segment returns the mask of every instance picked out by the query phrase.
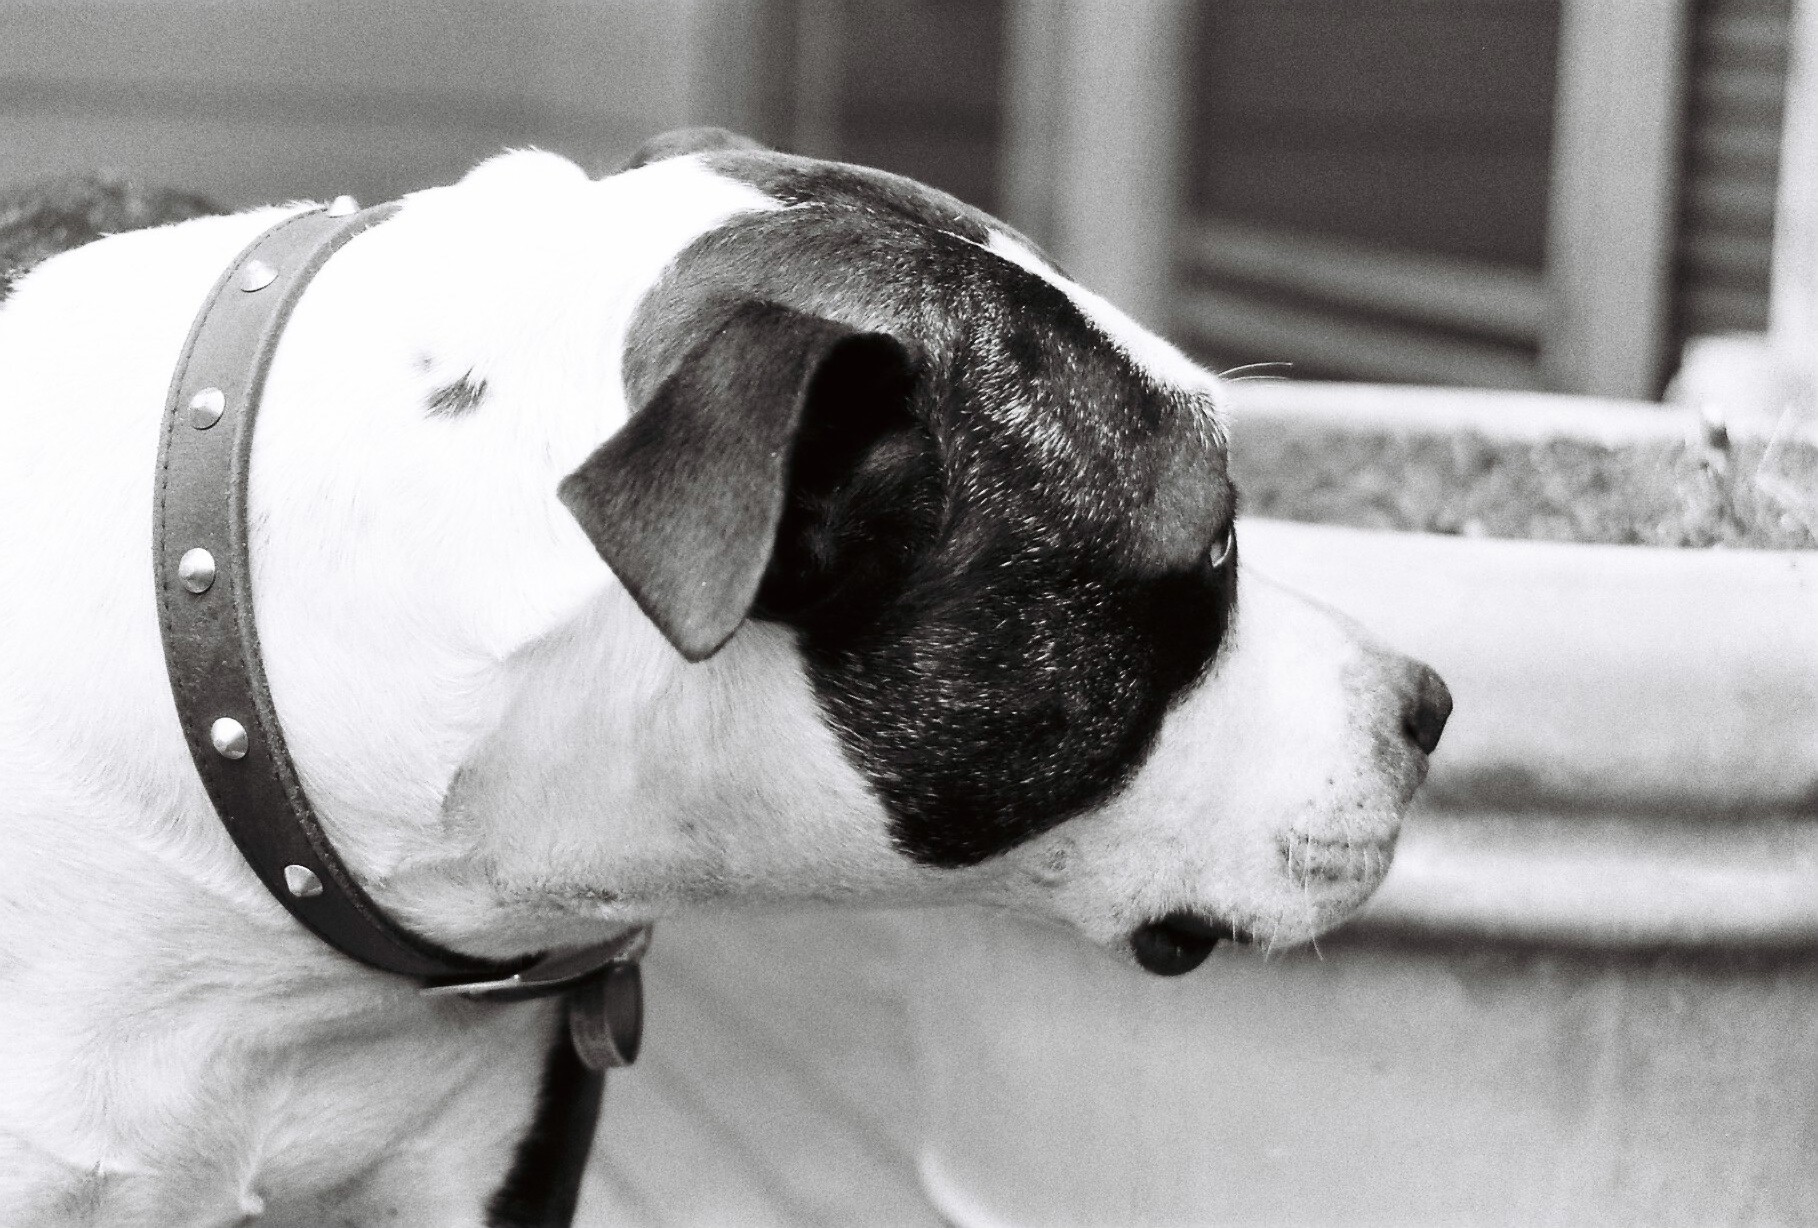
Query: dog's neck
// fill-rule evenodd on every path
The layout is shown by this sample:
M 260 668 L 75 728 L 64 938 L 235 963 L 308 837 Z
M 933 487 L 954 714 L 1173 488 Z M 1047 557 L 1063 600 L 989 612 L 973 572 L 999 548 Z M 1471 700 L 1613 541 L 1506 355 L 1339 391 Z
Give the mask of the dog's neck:
M 854 771 L 827 773 L 826 764 L 844 762 L 815 706 L 785 630 L 752 624 L 714 661 L 688 666 L 652 630 L 612 606 L 627 600 L 615 590 L 566 627 L 515 654 L 499 671 L 497 716 L 451 773 L 433 813 L 387 827 L 387 840 L 404 850 L 390 865 L 363 868 L 378 897 L 405 919 L 469 951 L 504 955 L 544 946 L 594 942 L 610 929 L 735 897 L 743 905 L 817 898 L 907 898 L 923 893 L 936 876 L 913 869 L 889 847 L 872 798 Z
M 878 807 L 833 744 L 783 628 L 752 623 L 712 662 L 687 665 L 642 617 L 555 497 L 557 483 L 625 418 L 619 354 L 633 309 L 672 253 L 731 213 L 768 206 L 752 192 L 683 165 L 637 172 L 676 185 L 593 183 L 529 155 L 492 165 L 460 191 L 410 198 L 397 219 L 354 241 L 321 273 L 296 313 L 273 368 L 251 463 L 256 609 L 274 695 L 305 783 L 338 849 L 380 903 L 428 936 L 474 954 L 506 956 L 553 945 L 593 943 L 617 929 L 700 900 L 917 895 L 926 880 L 890 849 Z M 438 391 L 459 380 L 475 402 L 451 418 L 427 412 Z M 497 216 L 508 207 L 522 215 L 502 234 Z M 597 246 L 576 250 L 573 235 L 596 235 Z M 568 236 L 559 251 L 542 234 Z

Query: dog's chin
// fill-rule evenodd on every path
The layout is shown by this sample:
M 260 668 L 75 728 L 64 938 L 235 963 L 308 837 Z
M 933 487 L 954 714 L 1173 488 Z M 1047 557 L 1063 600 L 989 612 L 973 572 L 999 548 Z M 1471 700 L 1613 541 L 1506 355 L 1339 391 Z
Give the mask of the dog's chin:
M 1129 943 L 1132 954 L 1142 969 L 1159 976 L 1179 976 L 1195 969 L 1206 960 L 1221 941 L 1248 942 L 1248 936 L 1227 923 L 1193 913 L 1176 911 L 1141 926 L 1132 933 Z

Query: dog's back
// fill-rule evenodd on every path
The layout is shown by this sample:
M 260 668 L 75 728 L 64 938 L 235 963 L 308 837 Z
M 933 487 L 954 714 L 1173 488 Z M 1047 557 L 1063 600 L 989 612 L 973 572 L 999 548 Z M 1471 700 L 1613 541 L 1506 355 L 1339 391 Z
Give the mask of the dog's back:
M 14 282 L 45 259 L 107 235 L 175 223 L 197 217 L 219 214 L 226 211 L 202 195 L 142 185 L 130 180 L 98 175 L 69 175 L 0 188 L 0 303 Z

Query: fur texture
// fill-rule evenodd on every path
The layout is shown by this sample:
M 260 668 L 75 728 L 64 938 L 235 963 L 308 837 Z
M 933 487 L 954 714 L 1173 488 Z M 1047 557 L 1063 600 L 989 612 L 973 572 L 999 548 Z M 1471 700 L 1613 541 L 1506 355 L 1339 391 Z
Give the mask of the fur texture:
M 1216 560 L 1231 528 L 1215 382 L 987 218 L 905 180 L 739 149 L 664 158 L 597 182 L 550 154 L 513 153 L 428 192 L 336 254 L 302 299 L 276 356 L 253 449 L 250 504 L 257 617 L 275 699 L 306 786 L 344 859 L 384 908 L 438 943 L 496 957 L 584 942 L 707 903 L 981 901 L 1059 919 L 1126 956 L 1136 930 L 1171 914 L 1207 918 L 1270 944 L 1303 940 L 1347 915 L 1385 873 L 1401 811 L 1425 770 L 1410 730 L 1430 673 L 1376 647 L 1343 619 Z M 339 957 L 293 924 L 239 861 L 193 776 L 164 677 L 150 582 L 150 495 L 162 396 L 190 321 L 219 270 L 282 209 L 112 236 L 50 259 L 22 279 L 0 311 L 0 558 L 0 840 L 0 1221 L 11 1224 L 478 1223 L 531 1113 L 553 1008 L 435 1000 Z M 819 366 L 790 450 L 754 606 L 718 651 L 691 665 L 602 559 L 601 542 L 628 529 L 599 490 L 557 496 L 662 388 L 697 377 L 703 319 L 758 302 L 892 339 L 909 365 Z

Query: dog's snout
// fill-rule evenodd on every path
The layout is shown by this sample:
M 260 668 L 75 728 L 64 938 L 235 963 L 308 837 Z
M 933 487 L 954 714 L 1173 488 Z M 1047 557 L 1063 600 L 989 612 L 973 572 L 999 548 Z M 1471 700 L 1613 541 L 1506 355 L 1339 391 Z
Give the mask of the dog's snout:
M 1453 700 L 1445 683 L 1435 671 L 1422 664 L 1414 664 L 1412 672 L 1412 684 L 1407 695 L 1403 716 L 1403 728 L 1408 737 L 1425 754 L 1431 755 L 1437 747 L 1453 706 Z

